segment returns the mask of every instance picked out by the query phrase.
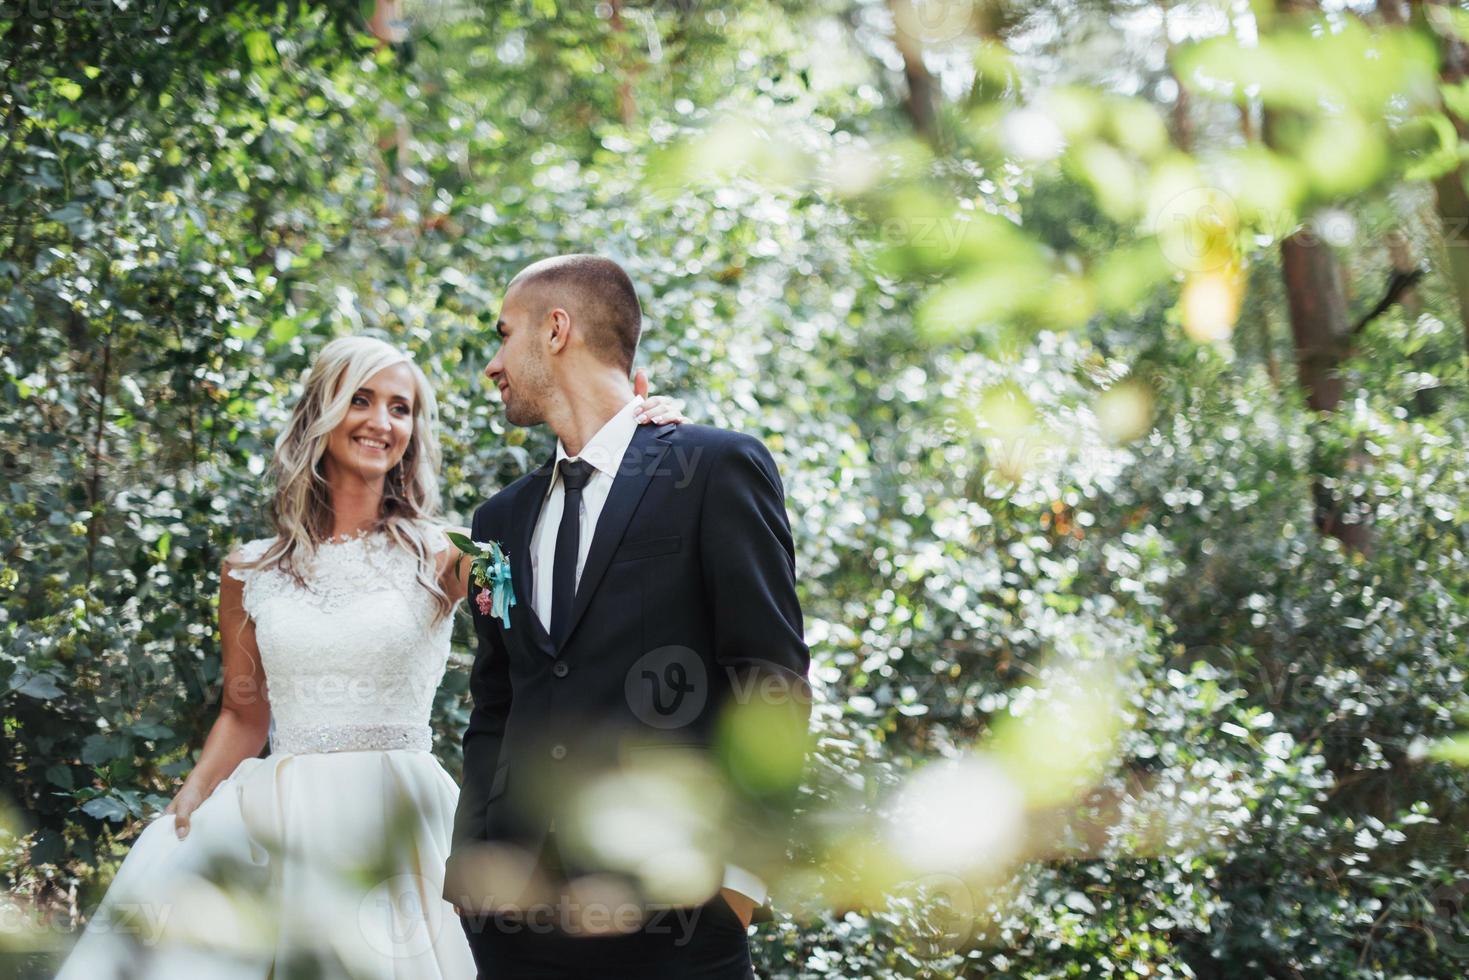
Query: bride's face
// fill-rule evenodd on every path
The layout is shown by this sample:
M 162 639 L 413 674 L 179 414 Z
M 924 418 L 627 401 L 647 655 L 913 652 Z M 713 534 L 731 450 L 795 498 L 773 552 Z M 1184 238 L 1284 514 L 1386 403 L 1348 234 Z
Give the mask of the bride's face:
M 354 475 L 368 481 L 379 481 L 403 459 L 413 433 L 415 385 L 409 365 L 399 363 L 374 374 L 353 394 L 347 414 L 329 436 L 324 470 L 329 479 L 335 473 Z

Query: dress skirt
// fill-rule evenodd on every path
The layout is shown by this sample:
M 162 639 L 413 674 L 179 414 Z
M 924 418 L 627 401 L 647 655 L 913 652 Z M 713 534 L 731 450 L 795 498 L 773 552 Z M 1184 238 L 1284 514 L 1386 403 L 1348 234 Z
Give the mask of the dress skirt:
M 135 841 L 99 908 L 60 969 L 61 980 L 103 980 L 107 978 L 278 979 L 294 976 L 462 980 L 476 975 L 470 949 L 453 908 L 441 898 L 445 862 L 449 852 L 459 788 L 431 753 L 412 749 L 275 754 L 243 761 L 194 812 L 188 837 L 179 841 L 171 813 L 152 820 Z

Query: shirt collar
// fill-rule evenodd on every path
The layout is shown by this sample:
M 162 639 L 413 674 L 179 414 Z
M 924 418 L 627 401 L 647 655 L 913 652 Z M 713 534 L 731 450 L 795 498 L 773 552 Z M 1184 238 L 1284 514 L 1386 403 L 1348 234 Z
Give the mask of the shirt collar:
M 636 396 L 606 422 L 588 442 L 576 458 L 586 461 L 598 471 L 610 477 L 615 477 L 638 426 L 635 417 L 636 411 L 643 403 L 643 399 Z M 569 458 L 564 446 L 558 438 L 551 486 L 559 480 L 559 464 L 562 459 Z

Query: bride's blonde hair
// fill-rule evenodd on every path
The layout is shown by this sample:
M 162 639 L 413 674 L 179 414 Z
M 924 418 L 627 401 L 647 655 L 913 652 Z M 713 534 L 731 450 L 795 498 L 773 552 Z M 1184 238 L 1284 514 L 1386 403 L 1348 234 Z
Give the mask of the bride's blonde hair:
M 381 370 L 401 364 L 409 365 L 414 385 L 412 434 L 402 459 L 386 475 L 381 509 L 372 530 L 385 532 L 394 544 L 411 552 L 418 560 L 417 581 L 435 598 L 438 620 L 452 611 L 455 602 L 440 586 L 434 546 L 444 533 L 438 522 L 440 451 L 436 436 L 437 402 L 425 376 L 408 354 L 376 338 L 354 336 L 335 339 L 322 348 L 307 376 L 305 388 L 276 444 L 272 465 L 275 490 L 271 511 L 277 537 L 258 559 L 241 567 L 275 567 L 302 581 L 299 559 L 313 557 L 318 544 L 332 537 L 334 522 L 329 485 L 321 470 L 331 433 L 348 414 L 353 396 L 366 381 Z

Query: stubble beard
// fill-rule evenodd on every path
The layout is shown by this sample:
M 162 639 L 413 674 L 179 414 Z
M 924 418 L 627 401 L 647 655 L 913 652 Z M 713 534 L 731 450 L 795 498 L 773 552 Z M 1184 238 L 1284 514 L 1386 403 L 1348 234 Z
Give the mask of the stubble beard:
M 506 418 L 509 423 L 518 427 L 532 427 L 540 424 L 544 421 L 539 412 L 532 407 L 525 405 L 523 401 L 517 401 L 506 405 Z
M 511 397 L 506 402 L 506 417 L 508 422 L 519 427 L 532 427 L 545 423 L 544 398 L 549 394 L 553 381 L 551 373 L 543 363 L 534 362 L 527 365 L 520 385 L 511 384 Z

